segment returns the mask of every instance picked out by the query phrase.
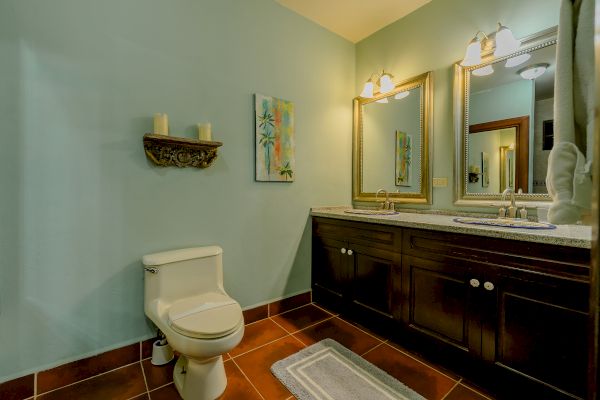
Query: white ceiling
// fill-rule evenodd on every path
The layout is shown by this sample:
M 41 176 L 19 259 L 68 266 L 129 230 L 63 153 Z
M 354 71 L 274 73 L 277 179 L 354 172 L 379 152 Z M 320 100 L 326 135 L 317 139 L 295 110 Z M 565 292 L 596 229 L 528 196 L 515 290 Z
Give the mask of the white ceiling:
M 405 16 L 431 1 L 432 0 L 274 0 L 288 8 L 354 43 L 360 41 L 373 33 Z

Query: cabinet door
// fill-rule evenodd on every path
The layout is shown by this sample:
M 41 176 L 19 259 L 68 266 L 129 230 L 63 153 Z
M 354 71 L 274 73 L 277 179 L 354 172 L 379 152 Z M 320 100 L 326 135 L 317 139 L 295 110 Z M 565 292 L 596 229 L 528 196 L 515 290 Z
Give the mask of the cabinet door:
M 354 271 L 354 276 L 352 294 L 353 309 L 368 319 L 379 320 L 374 322 L 385 323 L 386 320 L 400 320 L 401 308 L 401 254 L 393 252 L 364 246 L 357 246 L 350 242 L 351 256 L 351 261 Z
M 549 395 L 544 398 L 562 398 L 561 391 L 581 397 L 585 397 L 585 384 L 587 365 L 587 334 L 589 285 L 585 282 L 540 274 L 510 271 L 499 269 L 485 282 L 493 284 L 482 291 L 489 297 L 484 320 L 483 353 L 484 360 L 493 361 L 499 372 L 515 385 L 522 386 L 531 384 L 531 393 L 539 394 L 546 390 L 554 395 Z
M 465 261 L 449 258 L 437 260 L 424 259 L 410 256 L 403 256 L 402 260 L 403 268 L 403 278 L 404 316 L 407 329 L 454 350 L 460 350 L 459 354 L 468 354 L 479 355 L 481 350 L 481 331 L 479 301 L 480 291 L 478 287 L 481 279 L 477 274 L 475 269 Z
M 347 253 L 348 242 L 316 236 L 313 238 L 312 261 L 312 277 L 313 299 L 337 310 L 341 310 L 348 295 L 351 276 L 349 257 Z

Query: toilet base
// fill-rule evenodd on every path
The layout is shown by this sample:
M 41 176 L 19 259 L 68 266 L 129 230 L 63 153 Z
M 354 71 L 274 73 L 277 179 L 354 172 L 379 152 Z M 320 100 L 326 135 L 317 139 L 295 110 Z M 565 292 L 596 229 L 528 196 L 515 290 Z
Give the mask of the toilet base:
M 205 360 L 193 360 L 181 355 L 176 363 L 173 374 L 173 380 L 178 391 L 183 400 L 215 400 L 224 392 L 227 385 L 227 381 L 222 356 L 215 357 Z

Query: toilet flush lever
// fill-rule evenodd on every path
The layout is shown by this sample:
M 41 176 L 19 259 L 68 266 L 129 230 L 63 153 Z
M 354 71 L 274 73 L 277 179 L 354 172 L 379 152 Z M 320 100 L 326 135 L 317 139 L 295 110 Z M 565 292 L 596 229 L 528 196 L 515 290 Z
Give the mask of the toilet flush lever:
M 158 268 L 154 267 L 150 267 L 146 266 L 144 267 L 145 271 L 149 272 L 153 274 L 157 274 L 158 272 Z

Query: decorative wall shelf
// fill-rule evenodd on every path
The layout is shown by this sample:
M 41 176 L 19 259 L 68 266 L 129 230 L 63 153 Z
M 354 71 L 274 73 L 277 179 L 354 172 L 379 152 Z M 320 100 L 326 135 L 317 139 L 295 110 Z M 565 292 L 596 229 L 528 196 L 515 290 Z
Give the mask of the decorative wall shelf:
M 167 136 L 148 133 L 144 135 L 143 140 L 144 149 L 147 157 L 155 164 L 159 166 L 168 166 L 206 168 L 211 165 L 217 157 L 217 148 L 223 145 L 223 143 L 214 141 L 206 141 L 187 138 Z

